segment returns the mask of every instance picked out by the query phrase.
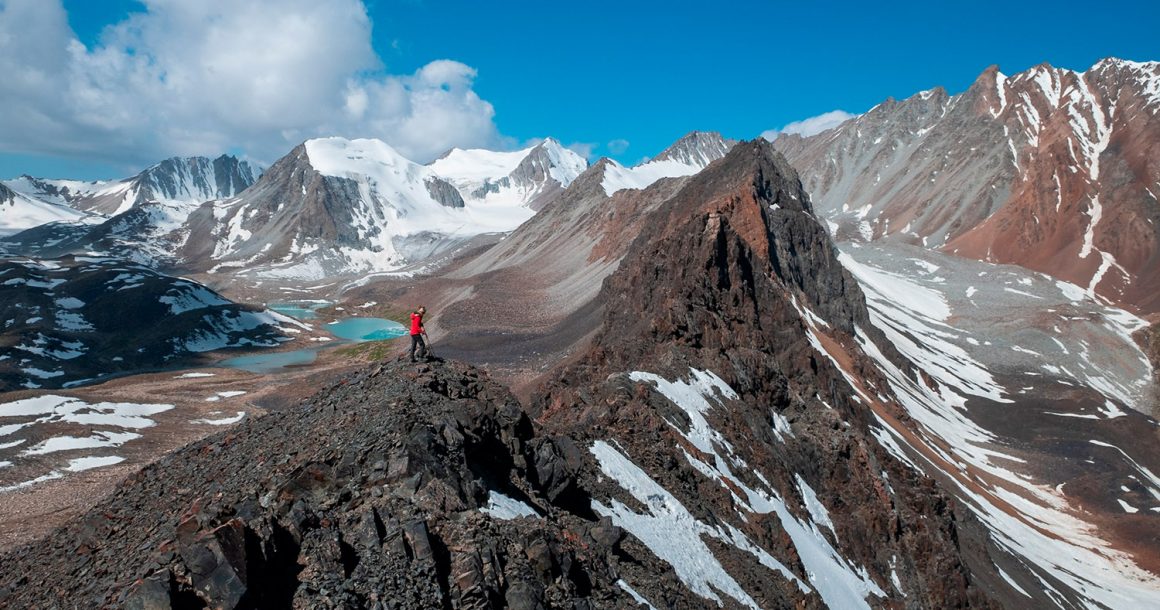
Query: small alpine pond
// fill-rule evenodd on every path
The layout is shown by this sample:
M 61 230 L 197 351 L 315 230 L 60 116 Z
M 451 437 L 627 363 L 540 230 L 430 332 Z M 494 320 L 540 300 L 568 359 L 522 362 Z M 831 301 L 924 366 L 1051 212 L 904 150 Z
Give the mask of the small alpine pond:
M 341 340 L 327 345 L 315 346 L 298 350 L 241 356 L 222 361 L 216 365 L 262 374 L 276 372 L 287 367 L 307 365 L 314 362 L 319 351 L 336 345 L 393 339 L 407 334 L 407 330 L 401 323 L 381 318 L 367 318 L 353 317 L 339 320 L 326 325 L 326 329 Z M 277 310 L 288 315 L 294 315 L 285 310 Z

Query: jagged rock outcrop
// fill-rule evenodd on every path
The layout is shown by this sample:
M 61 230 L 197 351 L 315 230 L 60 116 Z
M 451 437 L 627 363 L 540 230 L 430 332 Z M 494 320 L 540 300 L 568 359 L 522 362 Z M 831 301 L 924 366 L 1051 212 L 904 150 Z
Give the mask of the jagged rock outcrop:
M 810 346 L 808 314 L 829 322 L 828 339 L 853 346 L 854 327 L 870 329 L 860 289 L 840 264 L 792 169 L 764 143 L 746 142 L 690 180 L 644 227 L 616 272 L 603 284 L 604 321 L 586 354 L 549 384 L 535 405 L 545 428 L 589 446 L 609 442 L 697 517 L 729 524 L 781 561 L 816 591 L 806 595 L 792 579 L 746 571 L 744 554 L 716 553 L 717 557 L 763 607 L 825 604 L 843 606 L 820 579 L 841 579 L 811 562 L 807 541 L 792 535 L 794 519 L 810 520 L 796 510 L 813 494 L 828 508 L 835 548 L 850 565 L 867 571 L 866 592 L 880 582 L 880 596 L 864 595 L 872 607 L 903 593 L 918 607 L 987 607 L 990 603 L 964 562 L 955 502 L 932 482 L 892 458 L 868 432 L 874 417 L 835 368 Z M 733 390 L 700 419 L 670 400 L 686 390 L 662 391 L 664 383 L 697 387 L 712 374 Z M 632 486 L 593 469 L 582 472 L 581 486 L 618 499 Z M 887 387 L 866 362 L 854 362 L 872 386 Z M 656 550 L 626 543 L 625 553 L 642 562 Z M 786 499 L 784 508 L 761 508 L 762 498 Z M 637 513 L 659 515 L 658 509 L 634 509 L 621 517 Z
M 579 175 L 542 210 L 496 244 L 425 282 L 420 282 L 401 302 L 424 302 L 431 306 L 442 350 L 455 357 L 489 366 L 493 371 L 519 369 L 536 371 L 514 387 L 523 396 L 535 377 L 549 369 L 556 359 L 573 355 L 576 342 L 584 340 L 599 325 L 602 303 L 595 300 L 604 279 L 615 270 L 643 225 L 653 221 L 652 212 L 663 205 L 701 168 L 720 157 L 734 144 L 714 133 L 692 132 L 670 147 L 670 151 L 685 151 L 685 161 L 670 159 L 626 168 L 605 157 Z M 610 179 L 617 186 L 609 192 Z M 367 299 L 380 298 L 368 292 Z
M 463 208 L 465 204 L 462 197 L 456 188 L 445 180 L 433 177 L 426 180 L 425 183 L 428 191 L 433 199 L 445 207 L 458 208 Z
M 229 155 L 222 155 L 212 160 L 206 157 L 171 158 L 145 170 L 135 178 L 138 204 L 147 201 L 184 201 L 197 202 L 234 197 L 250 187 L 260 175 L 260 169 L 248 162 Z
M 537 434 L 514 398 L 480 371 L 460 365 L 439 363 L 421 367 L 385 364 L 330 386 L 300 407 L 267 416 L 189 446 L 142 470 L 82 519 L 40 543 L 3 557 L 0 604 L 10 608 L 74 605 L 93 608 L 458 608 L 633 607 L 627 593 L 616 585 L 615 555 L 623 534 L 606 520 L 582 518 L 558 507 L 569 476 L 541 477 L 539 473 L 566 473 L 575 468 Z

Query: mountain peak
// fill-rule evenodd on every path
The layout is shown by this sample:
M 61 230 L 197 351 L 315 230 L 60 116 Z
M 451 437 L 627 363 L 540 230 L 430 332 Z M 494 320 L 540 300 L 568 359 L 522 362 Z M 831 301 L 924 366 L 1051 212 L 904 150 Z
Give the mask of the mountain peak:
M 563 149 L 565 148 L 560 141 L 553 137 L 550 136 L 543 139 L 544 140 L 537 145 L 539 147 L 546 148 Z
M 679 139 L 655 157 L 653 161 L 676 161 L 683 164 L 704 167 L 714 160 L 723 157 L 738 141 L 725 139 L 719 132 L 692 131 Z
M 1111 68 L 1127 68 L 1137 70 L 1155 70 L 1160 67 L 1160 62 L 1154 61 L 1139 62 L 1113 57 L 1107 57 L 1100 60 L 1092 66 L 1092 70 Z
M 383 172 L 385 167 L 408 168 L 418 165 L 406 158 L 395 149 L 381 139 L 369 138 L 349 139 L 335 136 L 308 140 L 303 144 L 311 166 L 321 174 L 342 177 L 346 177 L 353 174 L 372 176 Z

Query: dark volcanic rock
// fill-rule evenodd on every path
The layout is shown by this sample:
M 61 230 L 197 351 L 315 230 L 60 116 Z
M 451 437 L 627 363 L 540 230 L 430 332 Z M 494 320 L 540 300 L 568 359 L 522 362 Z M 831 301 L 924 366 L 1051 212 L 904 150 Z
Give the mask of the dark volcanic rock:
M 180 450 L 134 475 L 86 517 L 37 544 L 1 558 L 0 597 L 7 607 L 256 608 L 633 607 L 616 583 L 615 553 L 620 537 L 607 522 L 587 520 L 554 507 L 527 475 L 533 468 L 556 472 L 566 480 L 569 468 L 553 464 L 566 458 L 549 453 L 513 397 L 478 371 L 458 364 L 409 365 L 379 364 L 373 370 L 345 379 L 296 409 L 269 415 Z M 493 491 L 525 501 L 539 516 L 506 521 L 481 512 Z

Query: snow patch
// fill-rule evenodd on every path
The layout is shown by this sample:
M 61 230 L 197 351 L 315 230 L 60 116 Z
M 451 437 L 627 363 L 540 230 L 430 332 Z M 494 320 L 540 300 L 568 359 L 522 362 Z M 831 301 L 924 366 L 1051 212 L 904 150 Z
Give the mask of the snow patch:
M 538 513 L 530 506 L 524 502 L 505 495 L 497 491 L 489 490 L 487 505 L 479 510 L 494 518 L 502 520 L 511 520 L 523 517 L 537 517 Z
M 604 169 L 604 176 L 602 184 L 606 194 L 610 197 L 619 191 L 628 189 L 639 190 L 645 189 L 661 179 L 691 176 L 701 171 L 707 164 L 688 164 L 673 160 L 656 160 L 629 168 L 625 167 L 614 161 L 609 160 Z
M 99 457 L 85 457 L 72 459 L 64 469 L 66 472 L 79 472 L 117 464 L 123 462 L 125 458 L 118 456 L 103 456 Z
M 246 417 L 246 413 L 243 411 L 237 411 L 235 415 L 231 417 L 212 419 L 206 418 L 193 420 L 189 423 L 196 424 L 200 424 L 216 426 L 222 426 L 235 424 L 241 421 Z

